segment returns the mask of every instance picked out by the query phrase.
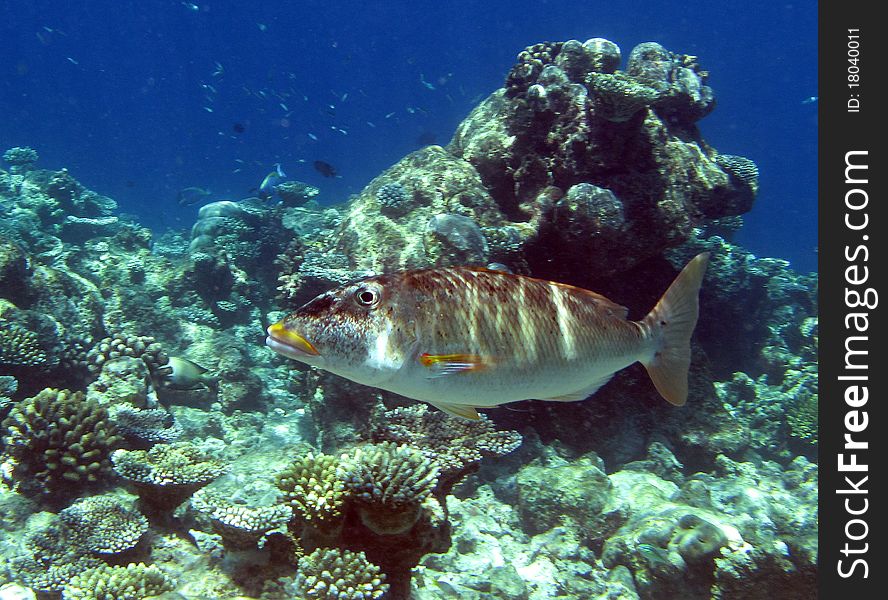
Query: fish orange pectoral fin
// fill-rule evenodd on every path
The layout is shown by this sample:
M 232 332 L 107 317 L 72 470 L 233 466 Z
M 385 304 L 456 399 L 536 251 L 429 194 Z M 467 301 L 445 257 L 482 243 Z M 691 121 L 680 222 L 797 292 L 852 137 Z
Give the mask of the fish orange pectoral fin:
M 455 374 L 482 371 L 492 366 L 492 361 L 479 355 L 469 354 L 435 354 L 423 353 L 418 358 L 419 362 L 430 370 L 431 376 L 437 377 Z

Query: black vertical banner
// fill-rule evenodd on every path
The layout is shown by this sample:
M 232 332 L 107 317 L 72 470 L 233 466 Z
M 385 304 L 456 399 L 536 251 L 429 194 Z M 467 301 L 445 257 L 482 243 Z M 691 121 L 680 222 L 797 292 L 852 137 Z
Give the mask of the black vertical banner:
M 882 4 L 831 0 L 820 3 L 819 59 L 819 253 L 820 295 L 819 348 L 820 456 L 820 534 L 819 557 L 820 598 L 888 598 L 888 539 L 884 525 L 888 479 L 888 419 L 885 408 L 888 368 L 878 348 L 888 341 L 883 314 L 885 271 L 888 261 L 888 220 L 885 215 L 886 136 L 885 109 L 887 93 L 882 84 L 888 23 L 877 14 Z

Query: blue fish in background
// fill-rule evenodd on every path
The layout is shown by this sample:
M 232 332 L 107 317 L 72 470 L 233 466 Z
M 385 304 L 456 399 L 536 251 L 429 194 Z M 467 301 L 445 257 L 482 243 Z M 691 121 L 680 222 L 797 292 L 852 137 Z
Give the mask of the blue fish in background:
M 259 197 L 263 199 L 269 199 L 275 194 L 275 186 L 288 177 L 282 170 L 280 163 L 275 163 L 274 170 L 267 174 L 261 183 L 259 189 Z

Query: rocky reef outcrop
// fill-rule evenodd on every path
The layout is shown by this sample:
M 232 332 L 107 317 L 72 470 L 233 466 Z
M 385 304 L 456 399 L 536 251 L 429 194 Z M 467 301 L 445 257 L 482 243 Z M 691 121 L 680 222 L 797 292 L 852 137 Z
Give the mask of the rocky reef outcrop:
M 490 95 L 461 123 L 447 148 L 431 146 L 410 154 L 379 176 L 350 205 L 335 240 L 354 268 L 377 270 L 499 262 L 518 270 L 553 279 L 594 280 L 625 271 L 690 238 L 694 227 L 713 219 L 742 214 L 751 208 L 757 189 L 757 171 L 752 160 L 720 153 L 703 140 L 695 123 L 714 108 L 714 95 L 696 57 L 672 52 L 653 42 L 632 49 L 623 71 L 620 49 L 611 41 L 595 38 L 582 43 L 576 40 L 533 45 L 521 53 L 503 88 Z M 591 263 L 595 272 L 584 276 Z

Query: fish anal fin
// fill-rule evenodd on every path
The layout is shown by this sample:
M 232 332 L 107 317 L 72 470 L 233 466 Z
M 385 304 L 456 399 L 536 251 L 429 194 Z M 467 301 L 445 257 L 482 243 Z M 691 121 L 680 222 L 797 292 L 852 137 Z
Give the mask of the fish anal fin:
M 472 420 L 480 420 L 480 417 L 475 408 L 473 406 L 435 402 L 429 402 L 435 407 L 451 415 Z
M 596 392 L 613 377 L 613 373 L 604 376 L 598 379 L 581 389 L 557 397 L 543 398 L 540 400 L 564 402 L 571 402 L 584 400 Z

